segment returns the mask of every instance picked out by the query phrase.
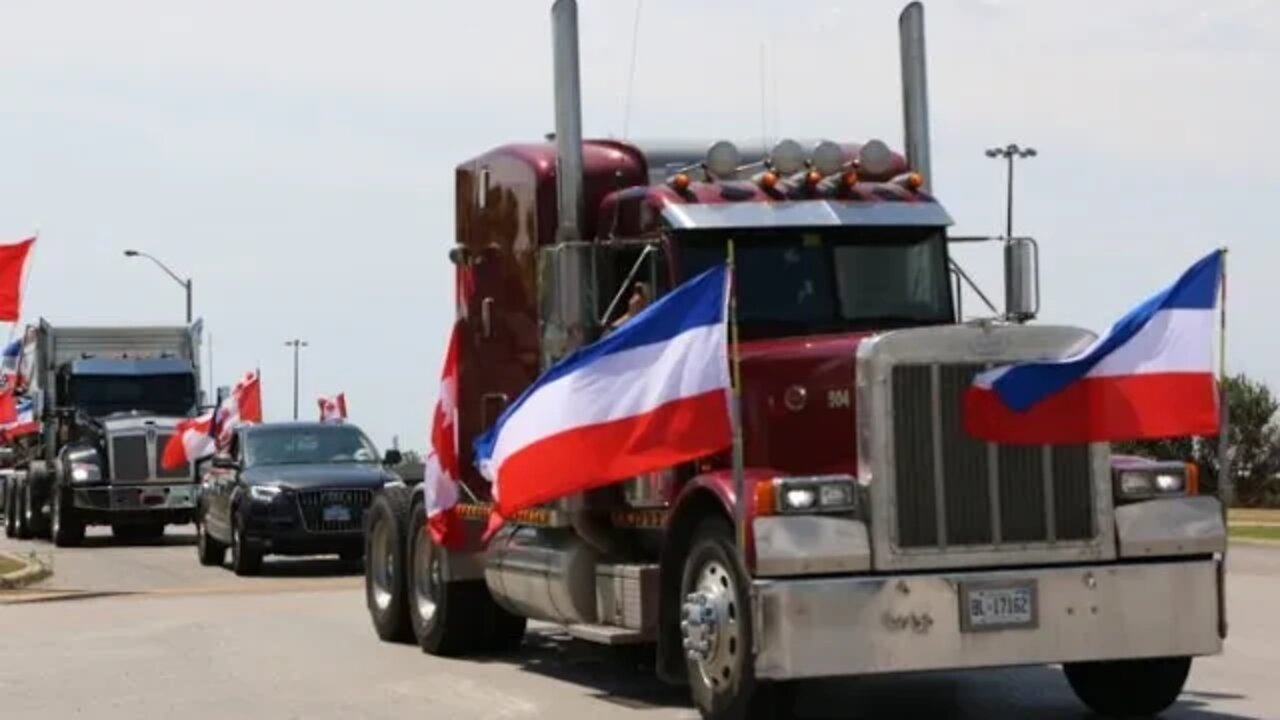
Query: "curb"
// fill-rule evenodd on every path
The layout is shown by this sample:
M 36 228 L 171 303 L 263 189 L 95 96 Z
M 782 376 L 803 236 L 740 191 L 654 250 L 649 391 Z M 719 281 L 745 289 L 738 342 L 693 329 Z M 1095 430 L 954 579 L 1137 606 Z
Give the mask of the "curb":
M 47 564 L 43 562 L 33 553 L 26 557 L 7 552 L 0 551 L 0 554 L 14 561 L 23 564 L 22 568 L 0 576 L 0 590 L 11 590 L 21 588 L 48 577 L 52 574 L 52 568 Z

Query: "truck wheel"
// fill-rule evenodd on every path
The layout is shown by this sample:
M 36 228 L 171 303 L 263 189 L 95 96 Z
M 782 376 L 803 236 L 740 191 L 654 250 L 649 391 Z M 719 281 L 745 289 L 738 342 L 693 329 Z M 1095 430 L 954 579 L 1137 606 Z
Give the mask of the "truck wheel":
M 53 492 L 51 519 L 51 534 L 54 544 L 59 547 L 71 547 L 78 546 L 83 542 L 85 535 L 85 525 L 78 515 L 74 506 L 70 501 L 69 493 L 61 488 L 55 488 Z
M 423 650 L 431 655 L 454 656 L 473 650 L 478 632 L 488 618 L 485 606 L 477 602 L 480 590 L 484 590 L 483 581 L 444 582 L 445 550 L 435 545 L 427 531 L 425 512 L 420 504 L 414 504 L 410 517 L 407 541 L 408 552 L 409 584 L 407 593 L 410 619 L 414 634 Z
M 200 564 L 204 566 L 220 566 L 225 562 L 226 546 L 210 536 L 203 522 L 197 522 L 197 553 Z
M 1078 698 L 1094 712 L 1105 717 L 1151 717 L 1163 711 L 1174 703 L 1182 690 L 1190 670 L 1191 658 L 1187 657 L 1070 663 L 1064 664 L 1064 672 L 1069 683 Z
M 23 518 L 22 524 L 26 533 L 23 537 L 28 538 L 38 538 L 44 535 L 45 525 L 41 505 L 38 500 L 33 480 L 29 477 L 23 487 L 24 491 L 22 500 Z
M 382 641 L 407 643 L 415 640 L 408 609 L 407 584 L 406 543 L 410 496 L 409 488 L 391 485 L 376 495 L 367 514 L 368 522 L 365 534 L 365 576 L 366 604 L 377 635 Z
M 25 480 L 19 481 L 15 480 L 13 483 L 13 508 L 15 532 L 14 538 L 23 539 L 28 539 L 30 534 L 26 524 L 26 512 L 24 507 L 25 491 Z
M 4 492 L 5 494 L 5 535 L 9 538 L 17 538 L 17 524 L 18 512 L 16 494 L 16 481 L 10 479 L 5 482 Z
M 231 562 L 234 573 L 239 576 L 250 576 L 260 574 L 262 562 L 262 552 L 249 546 L 244 536 L 243 525 L 243 520 L 237 517 L 232 524 Z
M 788 716 L 784 693 L 786 686 L 756 680 L 752 654 L 753 632 L 748 575 L 742 567 L 734 545 L 732 526 L 724 518 L 712 517 L 703 521 L 695 532 L 683 567 L 680 590 L 682 639 L 686 653 L 687 676 L 693 701 L 704 720 L 750 720 Z

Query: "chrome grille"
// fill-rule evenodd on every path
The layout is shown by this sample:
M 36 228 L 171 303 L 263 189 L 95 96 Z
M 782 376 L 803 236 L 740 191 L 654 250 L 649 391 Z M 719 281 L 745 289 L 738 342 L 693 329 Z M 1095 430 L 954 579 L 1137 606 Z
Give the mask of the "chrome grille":
M 373 491 L 366 489 L 323 489 L 302 491 L 297 494 L 297 500 L 305 531 L 315 533 L 331 533 L 360 532 L 363 528 L 363 514 L 372 501 Z M 346 509 L 347 517 L 343 519 L 326 518 L 326 510 L 332 507 L 341 507 Z
M 154 452 L 154 462 L 158 477 L 163 478 L 186 478 L 191 476 L 191 469 L 190 464 L 186 464 L 174 469 L 166 469 L 163 465 L 163 457 L 165 448 L 172 436 L 168 434 L 161 434 L 157 436 Z
M 1095 533 L 1090 451 L 1087 445 L 1055 446 L 1019 446 L 984 443 L 970 438 L 963 429 L 963 396 L 974 375 L 985 367 L 978 364 L 907 364 L 894 367 L 891 378 L 897 536 L 898 547 L 913 549 L 959 546 L 982 546 L 1092 539 Z
M 151 469 L 146 435 L 125 435 L 112 438 L 110 459 L 114 480 L 127 482 L 145 481 L 151 479 Z

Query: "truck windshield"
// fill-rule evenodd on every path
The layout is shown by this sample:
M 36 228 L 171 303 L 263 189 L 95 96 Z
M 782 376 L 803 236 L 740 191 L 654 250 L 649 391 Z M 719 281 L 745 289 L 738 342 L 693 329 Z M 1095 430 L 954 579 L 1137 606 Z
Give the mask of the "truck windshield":
M 135 411 L 173 416 L 187 416 L 195 409 L 196 401 L 194 377 L 189 374 L 165 374 L 161 375 L 73 375 L 69 383 L 70 403 L 82 409 L 91 416 L 100 417 L 115 413 Z
M 335 425 L 326 427 L 284 428 L 256 428 L 246 434 L 245 457 L 247 466 L 313 464 L 344 463 L 378 463 L 378 457 L 373 444 L 360 430 L 352 426 Z
M 764 338 L 948 323 L 954 321 L 944 236 L 938 228 L 898 227 L 842 227 L 806 229 L 694 230 L 675 234 L 680 275 L 686 279 L 726 260 L 727 239 L 734 239 L 739 323 L 743 339 Z

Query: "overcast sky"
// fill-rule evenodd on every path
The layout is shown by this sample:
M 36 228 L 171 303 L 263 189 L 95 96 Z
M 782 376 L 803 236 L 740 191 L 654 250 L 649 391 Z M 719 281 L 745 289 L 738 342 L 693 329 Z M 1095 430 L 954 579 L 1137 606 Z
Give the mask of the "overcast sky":
M 303 337 L 302 408 L 312 418 L 317 394 L 346 390 L 352 416 L 384 447 L 398 433 L 403 447 L 423 448 L 452 306 L 447 249 L 453 240 L 453 167 L 499 143 L 539 138 L 553 127 L 548 0 L 363 0 L 356 2 L 142 0 L 5 2 L 0 10 L 0 242 L 16 241 L 40 227 L 25 303 L 25 316 L 60 323 L 164 323 L 182 320 L 182 290 L 152 266 L 120 255 L 127 246 L 151 252 L 194 281 L 196 311 L 213 336 L 215 373 L 221 385 L 260 363 L 268 418 L 291 413 L 291 353 L 283 341 Z M 1044 320 L 1102 329 L 1216 245 L 1229 245 L 1229 366 L 1280 384 L 1274 320 L 1280 301 L 1280 231 L 1265 215 L 1280 207 L 1280 150 L 1274 140 L 1280 97 L 1280 3 L 1263 0 L 1081 2 L 1073 0 L 927 0 L 926 9 L 935 189 L 965 234 L 995 234 L 1003 224 L 1003 165 L 982 156 L 984 147 L 1016 141 L 1041 153 L 1018 167 L 1015 229 L 1042 243 Z M 625 113 L 635 0 L 580 0 L 586 134 L 715 140 L 817 136 L 852 142 L 877 137 L 902 145 L 896 16 L 901 4 L 887 0 L 642 0 L 631 113 Z M 961 255 L 989 292 L 999 294 L 999 252 L 993 247 Z M 768 59 L 762 124 L 760 47 Z

